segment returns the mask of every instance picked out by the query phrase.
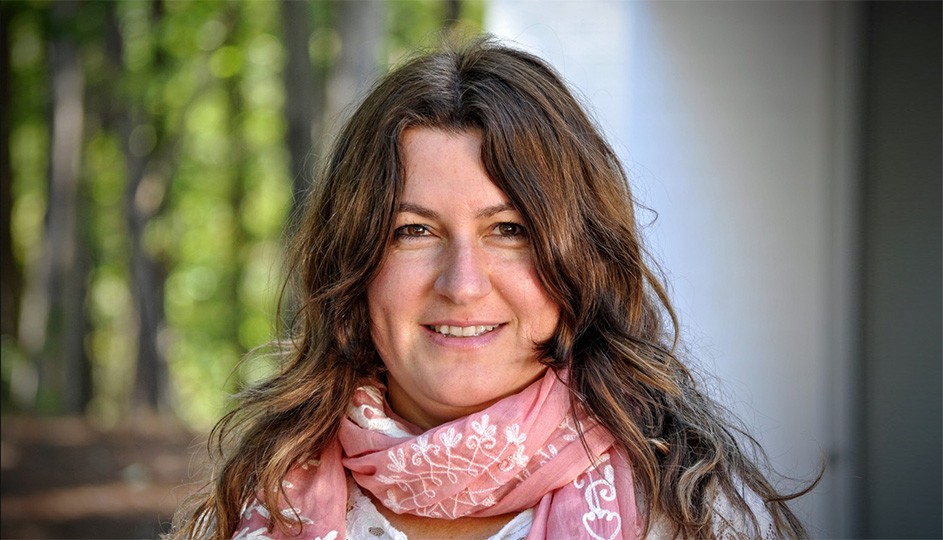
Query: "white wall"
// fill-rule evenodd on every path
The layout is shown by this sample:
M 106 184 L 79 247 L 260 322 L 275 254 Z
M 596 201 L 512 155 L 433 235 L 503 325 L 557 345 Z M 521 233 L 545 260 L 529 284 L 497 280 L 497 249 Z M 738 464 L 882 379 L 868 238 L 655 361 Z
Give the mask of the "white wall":
M 851 504 L 850 448 L 855 420 L 849 412 L 854 386 L 851 376 L 854 287 L 854 183 L 855 23 L 849 8 L 829 3 L 735 2 L 618 2 L 491 0 L 487 17 L 488 30 L 549 60 L 584 96 L 626 164 L 638 198 L 659 215 L 647 233 L 653 251 L 667 269 L 691 354 L 724 381 L 719 392 L 755 432 L 780 472 L 802 478 L 813 477 L 822 459 L 829 458 L 829 473 L 820 488 L 794 505 L 806 521 L 813 536 L 851 536 L 855 518 Z

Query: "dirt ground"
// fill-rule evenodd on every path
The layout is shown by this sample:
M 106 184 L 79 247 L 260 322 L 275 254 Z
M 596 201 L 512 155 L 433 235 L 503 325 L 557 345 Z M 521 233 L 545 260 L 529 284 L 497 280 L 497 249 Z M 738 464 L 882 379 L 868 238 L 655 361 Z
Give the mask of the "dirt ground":
M 82 418 L 36 418 L 4 416 L 0 421 L 2 440 L 0 444 L 0 539 L 152 539 L 169 530 L 170 520 L 176 508 L 198 485 L 205 475 L 205 435 L 197 435 L 185 429 L 175 420 L 164 418 L 138 418 L 109 431 L 98 430 Z

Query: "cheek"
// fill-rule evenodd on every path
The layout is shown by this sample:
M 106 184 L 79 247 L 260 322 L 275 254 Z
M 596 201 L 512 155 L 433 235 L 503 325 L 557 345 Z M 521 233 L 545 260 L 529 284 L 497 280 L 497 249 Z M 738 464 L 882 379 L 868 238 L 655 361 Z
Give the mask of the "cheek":
M 376 347 L 381 354 L 391 345 L 394 338 L 398 322 L 407 320 L 410 307 L 407 299 L 413 297 L 409 290 L 411 282 L 408 272 L 401 271 L 401 266 L 387 260 L 367 288 L 367 305 L 370 322 L 371 336 Z
M 369 320 L 369 325 L 371 337 L 376 347 L 379 349 L 383 346 L 386 325 L 385 320 L 386 307 L 388 302 L 382 269 L 367 288 L 367 304 Z
M 560 318 L 560 307 L 554 302 L 541 283 L 534 268 L 531 277 L 531 283 L 532 290 L 530 303 L 533 307 L 534 325 L 534 337 L 536 341 L 544 341 L 550 338 L 553 334 L 556 328 Z
M 560 309 L 544 292 L 543 299 L 544 302 L 539 309 L 535 309 L 535 318 L 534 339 L 539 342 L 547 340 L 553 335 L 560 318 Z
M 375 323 L 379 323 L 379 320 L 373 320 L 377 317 L 382 317 L 384 312 L 390 307 L 390 298 L 395 296 L 396 277 L 397 275 L 396 266 L 387 259 L 381 266 L 367 287 L 367 300 L 368 308 L 371 318 Z
M 536 342 L 544 341 L 552 336 L 560 317 L 560 309 L 543 287 L 532 264 L 528 264 L 519 272 L 511 273 L 517 277 L 506 280 L 507 292 L 514 297 L 515 308 L 520 316 L 529 339 Z

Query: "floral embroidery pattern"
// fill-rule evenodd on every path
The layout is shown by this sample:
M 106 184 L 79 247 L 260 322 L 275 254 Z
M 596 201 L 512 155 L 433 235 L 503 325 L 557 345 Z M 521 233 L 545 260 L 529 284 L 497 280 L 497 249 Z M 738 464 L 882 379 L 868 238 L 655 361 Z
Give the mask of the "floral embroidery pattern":
M 399 447 L 387 451 L 389 474 L 377 474 L 377 481 L 396 487 L 387 491 L 384 504 L 398 513 L 411 508 L 419 515 L 438 518 L 456 518 L 479 506 L 489 507 L 495 504 L 494 492 L 506 489 L 507 473 L 526 467 L 530 460 L 524 444 L 527 438 L 518 424 L 508 425 L 498 436 L 498 426 L 492 423 L 488 414 L 484 414 L 471 422 L 471 433 L 465 437 L 452 426 L 433 435 L 427 434 L 418 437 L 407 448 Z M 444 501 L 428 504 L 438 498 L 437 490 L 456 484 L 469 477 L 482 480 L 483 488 L 464 490 Z
M 253 517 L 257 516 L 265 526 L 254 528 L 250 526 L 245 527 L 234 534 L 233 540 L 268 540 L 272 538 L 268 529 L 270 513 L 261 503 L 258 499 L 253 499 L 252 503 L 247 505 L 241 515 L 242 523 L 252 523 Z M 314 525 L 313 521 L 301 514 L 301 509 L 289 507 L 279 510 L 282 516 L 301 525 Z M 338 531 L 334 530 L 329 532 L 324 536 L 316 537 L 312 540 L 336 540 L 338 536 Z M 302 469 L 307 470 L 314 468 L 320 463 L 316 460 L 308 460 L 302 465 Z M 283 481 L 282 486 L 287 492 L 296 488 L 290 481 Z
M 491 515 L 533 508 L 534 530 L 547 537 L 612 539 L 626 528 L 638 531 L 631 468 L 624 453 L 612 448 L 613 438 L 606 430 L 578 412 L 573 416 L 565 382 L 549 369 L 543 378 L 520 392 L 481 411 L 424 432 L 389 413 L 382 387 L 372 385 L 356 390 L 336 440 L 321 452 L 320 459 L 302 462 L 286 476 L 284 501 L 277 508 L 265 509 L 256 500 L 246 507 L 236 538 L 284 537 L 282 531 L 268 532 L 269 519 L 278 512 L 301 527 L 305 539 L 338 540 L 345 535 L 347 517 L 343 496 L 348 479 L 375 495 L 387 507 L 396 512 L 443 519 Z M 365 534 L 375 534 L 367 529 L 359 529 Z
M 387 458 L 374 477 L 378 483 L 390 486 L 382 496 L 384 505 L 397 513 L 406 512 L 426 517 L 454 519 L 496 504 L 498 499 L 559 454 L 556 444 L 572 443 L 578 439 L 576 421 L 567 414 L 545 440 L 545 445 L 534 449 L 527 447 L 528 435 L 519 423 L 513 422 L 502 426 L 494 422 L 488 413 L 470 417 L 463 431 L 461 426 L 450 426 L 415 436 L 412 442 L 394 445 L 385 452 Z M 362 388 L 363 392 L 354 399 L 359 404 L 348 409 L 349 417 L 362 427 L 382 432 L 392 437 L 401 437 L 404 430 L 382 412 L 382 394 Z
M 575 488 L 584 490 L 584 496 L 588 510 L 582 517 L 582 525 L 591 538 L 598 540 L 612 540 L 618 537 L 621 530 L 621 516 L 616 512 L 605 508 L 605 502 L 611 503 L 616 500 L 615 476 L 613 466 L 609 463 L 610 457 L 608 453 L 601 455 L 594 466 L 572 481 Z M 596 477 L 595 471 L 602 467 L 603 478 Z

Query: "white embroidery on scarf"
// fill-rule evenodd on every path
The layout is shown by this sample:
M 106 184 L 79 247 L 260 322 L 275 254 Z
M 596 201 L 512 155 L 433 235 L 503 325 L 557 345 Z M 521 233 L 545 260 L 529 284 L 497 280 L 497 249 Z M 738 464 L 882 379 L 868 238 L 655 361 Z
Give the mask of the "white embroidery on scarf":
M 470 419 L 470 432 L 463 432 L 453 427 L 416 436 L 412 443 L 400 445 L 387 451 L 386 471 L 378 470 L 373 479 L 391 487 L 384 493 L 377 492 L 384 506 L 398 513 L 406 512 L 425 517 L 453 519 L 467 515 L 474 510 L 495 505 L 506 492 L 532 475 L 537 469 L 558 456 L 560 442 L 570 443 L 579 439 L 578 421 L 567 415 L 547 439 L 559 444 L 549 443 L 528 452 L 526 447 L 527 435 L 517 422 L 503 426 L 492 423 L 490 416 L 486 413 Z M 376 430 L 390 436 L 406 434 L 405 427 L 387 416 L 383 409 L 381 392 L 373 387 L 361 387 L 358 405 L 348 408 L 349 418 L 363 428 Z M 589 469 L 579 487 L 587 485 L 587 502 L 616 499 L 613 485 L 601 486 L 606 480 L 594 480 Z M 621 527 L 621 517 L 597 504 L 584 516 L 584 524 L 600 518 L 608 522 L 617 519 L 616 531 Z M 440 499 L 439 493 L 444 488 L 456 493 Z M 455 490 L 454 485 L 468 483 L 469 489 Z M 610 456 L 603 454 L 596 463 L 607 462 Z M 612 467 L 607 463 L 609 482 L 612 483 Z
M 566 441 L 571 442 L 579 438 L 578 432 L 570 416 L 566 416 L 556 430 L 567 432 L 560 436 Z M 544 458 L 539 462 L 541 466 L 545 464 L 558 454 L 558 450 L 555 445 L 551 443 L 537 451 L 534 455 Z
M 250 521 L 254 512 L 266 523 L 270 520 L 270 513 L 258 499 L 253 499 L 252 503 L 244 508 L 241 515 L 242 521 Z M 234 534 L 233 540 L 268 540 L 268 525 L 252 530 L 248 526 Z M 288 507 L 280 509 L 280 514 L 291 521 L 305 525 L 314 525 L 313 521 L 302 514 L 299 508 Z M 312 540 L 333 540 L 337 538 L 338 532 L 334 530 L 329 532 L 324 537 L 317 536 Z M 306 470 L 313 466 L 315 467 L 321 463 L 317 460 L 307 460 L 301 467 Z M 282 486 L 286 491 L 292 490 L 296 487 L 289 481 L 283 479 Z
M 417 515 L 438 518 L 455 518 L 465 515 L 468 509 L 484 506 L 493 506 L 496 502 L 493 492 L 507 486 L 495 476 L 499 470 L 506 473 L 526 467 L 530 460 L 523 445 L 527 437 L 516 423 L 505 427 L 500 442 L 497 436 L 498 425 L 491 423 L 488 413 L 471 422 L 472 434 L 466 436 L 451 427 L 436 435 L 432 441 L 429 434 L 418 436 L 408 449 L 399 448 L 386 452 L 389 459 L 387 468 L 392 475 L 377 474 L 377 481 L 399 488 L 387 490 L 384 505 L 396 512 L 414 508 Z M 458 483 L 460 474 L 476 477 L 489 476 L 493 482 L 486 483 L 489 487 L 478 490 L 465 490 L 450 499 L 428 506 L 426 502 L 437 498 L 437 488 Z M 455 451 L 464 441 L 464 448 L 471 451 L 471 455 L 464 451 Z
M 371 386 L 365 386 L 357 389 L 367 394 L 373 404 L 350 405 L 347 412 L 350 419 L 362 427 L 370 430 L 379 432 L 394 437 L 411 437 L 409 433 L 399 427 L 394 420 L 386 416 L 382 408 L 383 396 L 378 388 Z
M 573 485 L 578 489 L 584 489 L 584 497 L 589 510 L 582 516 L 583 527 L 592 538 L 598 540 L 611 540 L 619 536 L 621 528 L 621 517 L 617 512 L 604 508 L 605 502 L 614 502 L 617 496 L 614 481 L 615 477 L 609 454 L 605 453 L 601 455 L 594 465 L 574 480 Z M 608 535 L 603 536 L 608 522 L 614 522 L 615 526 Z M 596 477 L 595 471 L 602 469 L 603 478 Z
M 250 531 L 250 527 L 246 527 L 233 535 L 233 540 L 272 540 L 272 537 L 268 536 L 268 527 L 263 527 Z M 338 532 L 334 530 L 328 533 L 324 536 L 317 536 L 312 540 L 336 540 L 338 536 Z

